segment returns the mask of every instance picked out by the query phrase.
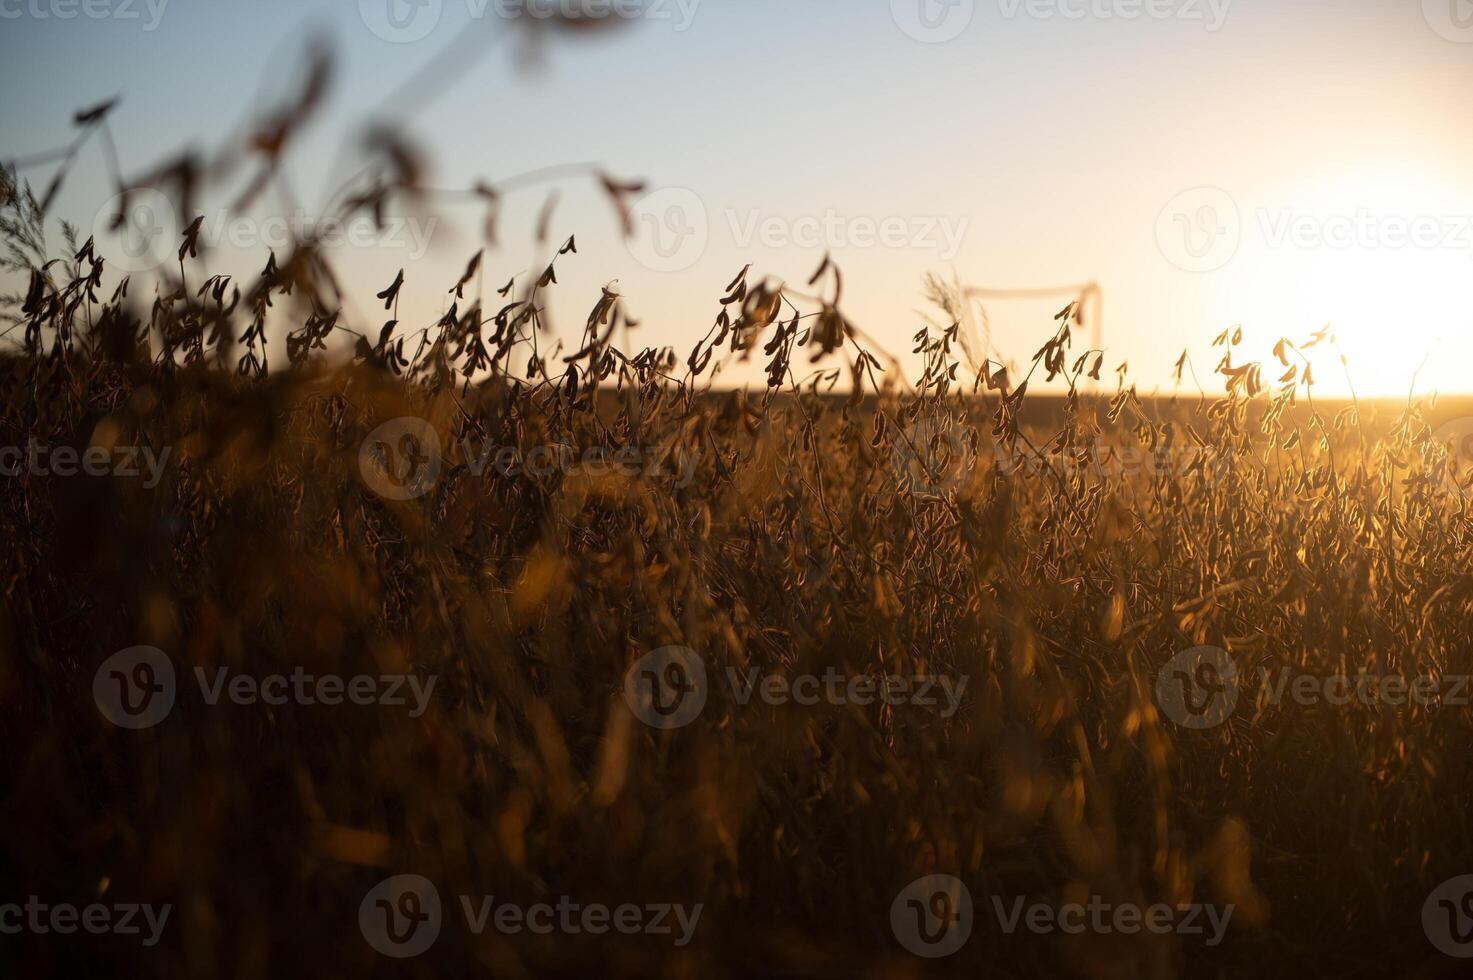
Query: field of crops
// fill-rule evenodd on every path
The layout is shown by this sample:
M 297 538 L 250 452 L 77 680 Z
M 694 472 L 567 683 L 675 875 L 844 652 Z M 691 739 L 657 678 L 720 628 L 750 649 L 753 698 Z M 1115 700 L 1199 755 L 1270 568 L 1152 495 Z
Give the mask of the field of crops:
M 1331 338 L 1286 340 L 1270 364 L 1234 366 L 1235 336 L 1218 337 L 1219 370 L 1173 399 L 1137 399 L 1128 372 L 1078 344 L 1075 307 L 1045 325 L 1027 377 L 965 362 L 953 327 L 916 334 L 925 373 L 908 381 L 845 319 L 839 272 L 827 263 L 800 293 L 743 272 L 713 304 L 713 328 L 689 350 L 618 350 L 621 299 L 606 291 L 589 315 L 581 349 L 551 360 L 536 349 L 542 293 L 556 288 L 554 270 L 490 296 L 463 277 L 456 308 L 432 330 L 343 339 L 317 255 L 304 246 L 245 283 L 213 277 L 187 249 L 154 297 L 124 292 L 89 242 L 41 253 L 36 199 L 6 183 L 7 240 L 32 268 L 3 361 L 0 676 L 7 768 L 0 822 L 0 897 L 37 896 L 136 927 L 70 935 L 52 909 L 13 907 L 48 928 L 0 937 L 4 975 L 271 976 L 321 974 L 553 976 L 1453 976 L 1466 947 L 1473 804 L 1468 676 L 1473 670 L 1468 453 L 1458 416 L 1425 403 L 1315 405 L 1304 375 Z M 767 366 L 767 390 L 712 391 L 710 365 L 745 357 Z M 266 345 L 267 311 L 298 324 L 282 347 Z M 1047 378 L 1067 384 L 1067 397 L 1029 395 Z

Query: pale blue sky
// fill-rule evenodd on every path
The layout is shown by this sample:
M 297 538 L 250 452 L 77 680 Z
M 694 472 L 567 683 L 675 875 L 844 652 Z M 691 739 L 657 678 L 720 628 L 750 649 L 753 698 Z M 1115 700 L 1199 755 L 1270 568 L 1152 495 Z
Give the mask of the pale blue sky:
M 619 176 L 644 177 L 703 211 L 706 232 L 672 272 L 620 241 L 603 201 L 581 181 L 564 183 L 554 234 L 578 234 L 581 252 L 560 262 L 559 325 L 570 341 L 603 283 L 616 279 L 643 325 L 637 339 L 687 351 L 713 319 L 721 288 L 743 264 L 793 281 L 805 279 L 829 246 L 848 275 L 847 312 L 897 353 L 920 325 L 922 275 L 931 270 L 983 285 L 1016 287 L 1098 280 L 1104 289 L 1109 364 L 1128 357 L 1144 389 L 1163 384 L 1182 347 L 1200 350 L 1223 327 L 1242 322 L 1256 358 L 1284 331 L 1300 338 L 1334 318 L 1362 390 L 1401 390 L 1425 351 L 1435 354 L 1424 382 L 1465 389 L 1473 247 L 1473 146 L 1466 97 L 1473 88 L 1473 11 L 1465 0 L 1218 0 L 978 0 L 929 8 L 956 37 L 936 44 L 916 38 L 920 0 L 708 0 L 659 3 L 669 19 L 646 17 L 604 37 L 559 40 L 532 71 L 518 66 L 510 28 L 493 5 L 473 25 L 490 49 L 470 73 L 401 120 L 433 156 L 435 186 L 460 187 L 566 162 L 597 161 Z M 125 100 L 112 119 L 127 173 L 188 145 L 217 148 L 262 96 L 286 90 L 296 57 L 313 31 L 335 42 L 340 68 L 329 111 L 289 159 L 292 182 L 312 207 L 332 184 L 335 149 L 401 83 L 471 23 L 477 0 L 440 0 L 436 26 L 420 41 L 392 44 L 370 30 L 389 1 L 303 0 L 128 0 L 74 0 L 0 0 L 0 159 L 64 143 L 72 110 L 120 92 Z M 344 269 L 363 281 L 358 316 L 377 327 L 371 295 L 408 264 L 409 320 L 434 315 L 477 241 L 478 208 L 452 205 L 433 228 L 433 248 L 420 259 L 411 241 L 347 248 Z M 1062 301 L 993 305 L 994 345 L 1012 360 L 1027 360 Z M 535 193 L 508 201 L 500 251 L 488 256 L 488 279 L 500 283 L 532 262 L 531 229 L 543 198 Z M 96 151 L 85 154 L 56 211 L 86 226 L 110 195 Z M 221 251 L 220 262 L 256 265 L 265 252 L 251 242 Z M 1422 229 L 1421 245 L 1399 244 L 1406 225 Z M 1208 228 L 1226 237 L 1192 244 Z

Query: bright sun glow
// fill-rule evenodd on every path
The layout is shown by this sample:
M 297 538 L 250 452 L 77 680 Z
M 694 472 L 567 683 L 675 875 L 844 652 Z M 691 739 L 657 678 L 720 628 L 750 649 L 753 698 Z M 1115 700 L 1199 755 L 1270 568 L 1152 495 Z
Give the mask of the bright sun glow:
M 1323 345 L 1314 352 L 1316 392 L 1342 396 L 1353 382 L 1357 392 L 1368 396 L 1404 395 L 1417 375 L 1417 391 L 1466 392 L 1468 358 L 1473 357 L 1469 289 L 1473 284 L 1473 204 L 1465 195 L 1434 183 L 1376 175 L 1306 187 L 1243 210 L 1243 249 L 1224 279 L 1220 300 L 1259 342 L 1271 343 L 1281 335 L 1300 342 L 1329 322 L 1348 364 L 1349 383 L 1333 349 Z
M 1405 394 L 1420 366 L 1417 390 L 1463 391 L 1468 387 L 1467 366 L 1472 349 L 1468 292 L 1473 280 L 1473 210 L 1465 195 L 1414 180 L 1379 177 L 1304 189 L 1295 207 L 1266 206 L 1245 214 L 1243 272 L 1231 288 L 1250 297 L 1257 314 L 1246 322 L 1268 326 L 1297 342 L 1329 322 L 1348 361 L 1349 379 L 1361 395 Z M 1315 356 L 1317 391 L 1336 394 L 1347 391 L 1346 374 L 1333 350 L 1323 349 Z

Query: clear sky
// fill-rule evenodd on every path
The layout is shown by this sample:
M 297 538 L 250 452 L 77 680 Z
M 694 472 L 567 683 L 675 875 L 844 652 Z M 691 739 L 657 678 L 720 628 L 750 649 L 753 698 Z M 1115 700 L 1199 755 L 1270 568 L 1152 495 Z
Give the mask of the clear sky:
M 595 37 L 558 37 L 530 67 L 504 0 L 0 0 L 0 158 L 11 159 L 66 142 L 72 110 L 120 93 L 125 99 L 111 119 L 126 173 L 134 174 L 183 147 L 218 148 L 263 100 L 285 93 L 310 35 L 332 40 L 340 63 L 328 110 L 288 159 L 292 185 L 311 212 L 347 172 L 337 152 L 401 85 L 471 26 L 485 41 L 476 66 L 394 117 L 429 152 L 434 187 L 462 188 L 564 163 L 593 162 L 659 190 L 640 207 L 640 236 L 625 244 L 601 195 L 584 179 L 561 181 L 552 237 L 577 233 L 581 253 L 560 260 L 555 322 L 572 343 L 602 284 L 617 279 L 646 344 L 672 344 L 684 355 L 712 322 L 722 288 L 742 266 L 800 283 L 830 249 L 847 275 L 846 312 L 889 349 L 903 354 L 921 321 L 925 272 L 998 288 L 1100 283 L 1109 366 L 1128 358 L 1143 391 L 1169 388 L 1172 362 L 1189 346 L 1205 382 L 1214 334 L 1240 323 L 1247 337 L 1239 360 L 1264 358 L 1279 335 L 1300 339 L 1333 321 L 1361 394 L 1402 394 L 1425 357 L 1419 389 L 1473 391 L 1473 126 L 1473 2 L 1458 0 L 654 0 L 645 15 Z M 343 269 L 360 286 L 356 322 L 379 325 L 370 296 L 407 265 L 406 322 L 436 315 L 478 240 L 479 205 L 453 197 L 437 217 L 346 248 Z M 533 231 L 545 194 L 534 189 L 507 200 L 499 249 L 487 254 L 487 281 L 499 285 L 534 261 Z M 990 303 L 994 348 L 1020 364 L 1038 347 L 1063 299 Z M 112 194 L 96 147 L 85 152 L 55 211 L 87 228 Z M 222 243 L 218 260 L 245 270 L 265 258 L 269 205 Z M 1326 395 L 1345 390 L 1333 356 L 1315 372 Z M 207 218 L 226 216 L 224 193 L 206 202 Z M 44 185 L 48 168 L 24 174 Z

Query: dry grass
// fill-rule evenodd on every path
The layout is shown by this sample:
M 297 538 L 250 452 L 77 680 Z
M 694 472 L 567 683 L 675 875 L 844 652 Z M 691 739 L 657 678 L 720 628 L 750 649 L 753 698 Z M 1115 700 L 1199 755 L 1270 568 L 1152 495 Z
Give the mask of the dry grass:
M 15 313 L 22 340 L 5 359 L 0 444 L 171 448 L 163 482 L 19 474 L 0 499 L 5 554 L 0 684 L 8 759 L 0 872 L 5 894 L 174 903 L 174 919 L 155 950 L 114 937 L 4 937 L 8 975 L 272 976 L 293 974 L 566 975 L 1414 976 L 1440 968 L 1420 929 L 1422 900 L 1444 878 L 1473 871 L 1468 708 L 1241 706 L 1230 724 L 1202 733 L 1177 728 L 1152 701 L 1157 670 L 1181 649 L 1212 643 L 1249 668 L 1471 674 L 1470 514 L 1419 402 L 1375 428 L 1352 405 L 1327 417 L 1304 403 L 1303 348 L 1284 347 L 1276 367 L 1219 365 L 1226 396 L 1143 403 L 1121 371 L 1114 398 L 1088 399 L 1075 390 L 1102 355 L 1071 351 L 1076 309 L 1062 312 L 1032 370 L 1069 383 L 1056 425 L 1029 422 L 1028 381 L 958 364 L 954 329 L 918 333 L 925 376 L 903 387 L 842 315 L 839 272 L 827 263 L 803 291 L 740 275 L 693 352 L 617 350 L 620 299 L 600 297 L 576 355 L 551 361 L 536 347 L 541 305 L 554 271 L 484 297 L 470 269 L 450 315 L 425 333 L 389 326 L 341 358 L 320 351 L 341 330 L 331 275 L 306 243 L 246 285 L 210 278 L 188 249 L 148 303 L 119 289 L 86 243 L 52 266 L 36 261 Z M 695 942 L 445 931 L 429 956 L 391 964 L 364 944 L 356 909 L 372 884 L 399 871 L 427 875 L 443 894 L 705 904 Z M 418 719 L 392 707 L 208 706 L 186 696 L 157 729 L 117 730 L 93 705 L 93 671 L 119 648 L 156 645 L 180 667 L 353 675 L 409 671 L 439 680 L 430 709 Z M 630 664 L 667 643 L 698 650 L 712 670 L 753 665 L 778 673 L 943 674 L 971 679 L 957 716 L 883 706 L 741 707 L 718 693 L 690 727 L 661 733 L 635 721 L 619 692 Z M 1237 911 L 1222 947 L 1171 937 L 1003 935 L 981 912 L 992 896 L 1085 894 L 1121 901 L 1234 903 Z M 899 888 L 933 871 L 963 876 L 979 906 L 977 932 L 960 954 L 936 964 L 912 958 L 890 936 L 889 907 Z M 471 446 L 658 447 L 694 464 L 688 480 L 657 474 L 473 472 Z M 401 416 L 429 420 L 445 453 L 426 495 L 396 502 L 376 494 L 359 455 L 370 432 Z M 768 365 L 767 391 L 718 394 L 705 387 L 713 362 L 744 356 Z M 268 310 L 293 320 L 286 361 L 265 371 Z M 41 207 L 10 186 L 11 228 L 24 229 Z M 1166 465 L 1119 467 L 1102 453 L 1156 451 Z

